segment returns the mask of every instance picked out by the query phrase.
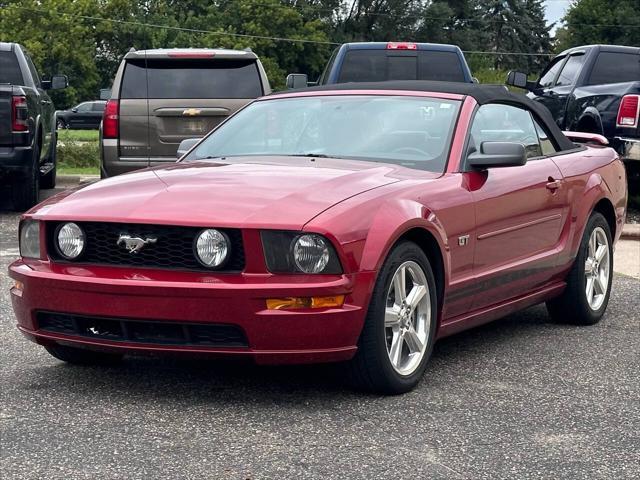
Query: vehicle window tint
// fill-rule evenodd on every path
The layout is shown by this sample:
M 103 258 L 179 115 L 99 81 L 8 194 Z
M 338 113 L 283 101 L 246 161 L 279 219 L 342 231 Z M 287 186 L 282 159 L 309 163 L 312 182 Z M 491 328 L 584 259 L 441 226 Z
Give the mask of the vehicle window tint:
M 351 50 L 345 55 L 338 81 L 342 83 L 347 82 L 360 82 L 396 80 L 416 80 L 465 81 L 464 74 L 460 60 L 456 53 L 452 52 L 430 51 L 422 51 L 403 53 L 385 50 Z
M 582 54 L 580 55 L 574 55 L 570 56 L 561 71 L 556 82 L 556 86 L 569 86 L 574 85 L 577 78 L 580 72 L 583 63 L 586 55 Z
M 338 80 L 341 83 L 351 82 L 384 81 L 387 79 L 387 53 L 383 50 L 353 50 L 347 52 L 344 58 Z
M 327 83 L 327 78 L 333 67 L 339 49 L 337 47 L 332 53 L 332 54 L 322 74 L 318 81 L 318 85 L 322 85 Z
M 463 69 L 460 59 L 456 53 L 452 52 L 428 51 L 421 51 L 418 56 L 418 79 L 423 80 L 450 81 L 457 81 L 461 82 L 465 81 Z
M 106 104 L 103 102 L 94 102 L 92 105 L 92 111 L 97 112 L 103 112 Z
M 25 58 L 32 77 L 34 82 L 37 87 L 41 87 L 40 79 L 36 69 L 29 55 L 25 54 Z
M 0 51 L 0 83 L 5 83 L 17 85 L 23 85 L 23 80 L 17 59 L 14 53 L 10 51 Z
M 534 123 L 538 137 L 541 149 L 543 155 L 550 155 L 558 152 L 553 142 L 543 127 L 534 119 Z
M 177 98 L 181 99 L 194 98 L 255 98 L 262 95 L 262 87 L 256 62 L 243 60 L 195 61 L 149 60 L 146 71 L 144 61 L 132 61 L 127 63 L 125 70 L 121 92 L 121 99 L 147 98 L 162 99 Z M 145 71 L 149 73 L 148 78 Z
M 543 88 L 547 88 L 552 86 L 556 76 L 560 69 L 565 58 L 564 57 L 556 59 L 548 68 L 542 75 L 538 83 L 539 87 Z
M 81 104 L 80 104 L 75 107 L 78 113 L 79 112 L 87 112 L 91 111 L 91 103 L 86 102 Z
M 587 83 L 592 85 L 597 84 L 616 83 L 640 81 L 640 55 L 631 53 L 600 52 L 598 56 L 589 79 Z
M 480 107 L 476 113 L 471 130 L 471 137 L 475 146 L 478 150 L 483 142 L 513 142 L 522 143 L 525 147 L 527 158 L 542 156 L 542 150 L 531 114 L 526 110 L 508 105 L 496 104 L 487 104 Z

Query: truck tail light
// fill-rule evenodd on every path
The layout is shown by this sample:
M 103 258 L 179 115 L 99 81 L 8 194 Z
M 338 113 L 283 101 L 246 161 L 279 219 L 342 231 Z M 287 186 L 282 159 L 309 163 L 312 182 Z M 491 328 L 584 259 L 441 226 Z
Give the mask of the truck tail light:
M 104 110 L 103 117 L 102 134 L 103 138 L 113 139 L 117 139 L 119 135 L 119 100 L 109 100 L 106 105 Z
M 618 127 L 629 127 L 633 128 L 638 126 L 638 120 L 640 108 L 640 95 L 627 95 L 622 98 L 617 116 L 616 125 Z
M 415 43 L 403 42 L 388 42 L 387 46 L 386 48 L 390 50 L 417 50 L 417 46 Z
M 29 132 L 28 123 L 28 117 L 27 100 L 25 96 L 12 96 L 12 132 Z

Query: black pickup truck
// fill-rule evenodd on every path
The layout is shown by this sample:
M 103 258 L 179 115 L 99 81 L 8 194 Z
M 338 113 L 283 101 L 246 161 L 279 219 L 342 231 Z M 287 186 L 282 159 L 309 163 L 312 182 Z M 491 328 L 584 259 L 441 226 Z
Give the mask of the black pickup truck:
M 554 58 L 535 82 L 528 81 L 524 73 L 510 72 L 506 84 L 530 90 L 528 96 L 545 105 L 551 112 L 560 128 L 565 130 L 595 133 L 605 136 L 626 162 L 629 175 L 630 192 L 637 194 L 640 188 L 640 48 L 636 47 L 593 45 L 572 48 L 563 52 Z
M 56 178 L 56 144 L 57 140 L 53 104 L 47 93 L 48 89 L 63 88 L 67 87 L 67 76 L 56 75 L 49 81 L 41 80 L 32 61 L 23 47 L 18 44 L 0 42 L 0 186 L 8 185 L 11 189 L 14 206 L 16 210 L 25 210 L 37 203 L 39 188 L 54 188 Z

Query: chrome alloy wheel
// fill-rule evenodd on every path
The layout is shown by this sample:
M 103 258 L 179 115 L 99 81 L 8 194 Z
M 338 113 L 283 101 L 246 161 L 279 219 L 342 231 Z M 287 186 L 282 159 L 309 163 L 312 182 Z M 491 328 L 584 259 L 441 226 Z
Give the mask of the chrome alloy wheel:
M 392 366 L 399 375 L 409 375 L 417 369 L 426 352 L 432 318 L 430 292 L 425 273 L 418 263 L 411 261 L 406 261 L 400 265 L 394 274 L 387 295 L 385 313 L 385 332 L 387 352 Z
M 587 257 L 585 261 L 585 291 L 587 301 L 591 310 L 596 311 L 601 307 L 605 300 L 610 279 L 610 251 L 607 236 L 604 230 L 600 227 L 596 227 L 592 232 L 589 239 Z

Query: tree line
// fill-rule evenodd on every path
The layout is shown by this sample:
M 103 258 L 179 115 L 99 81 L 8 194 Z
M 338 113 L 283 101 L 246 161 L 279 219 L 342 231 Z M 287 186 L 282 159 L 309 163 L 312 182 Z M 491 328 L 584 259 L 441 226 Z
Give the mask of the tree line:
M 287 72 L 305 72 L 313 79 L 319 75 L 332 51 L 338 44 L 349 41 L 403 41 L 453 43 L 468 51 L 467 57 L 473 71 L 495 71 L 500 79 L 505 70 L 515 68 L 536 74 L 549 59 L 549 54 L 569 46 L 587 43 L 618 43 L 632 45 L 640 45 L 640 11 L 637 0 L 617 0 L 614 5 L 609 0 L 577 0 L 572 4 L 554 42 L 544 18 L 544 0 L 140 0 L 0 0 L 0 41 L 14 41 L 25 45 L 44 76 L 60 73 L 69 75 L 70 88 L 53 93 L 56 104 L 63 108 L 79 101 L 97 97 L 99 89 L 109 87 L 122 57 L 132 47 L 136 49 L 183 47 L 250 48 L 259 55 L 275 88 L 282 88 Z

